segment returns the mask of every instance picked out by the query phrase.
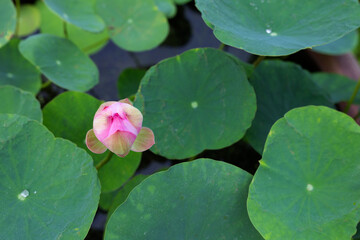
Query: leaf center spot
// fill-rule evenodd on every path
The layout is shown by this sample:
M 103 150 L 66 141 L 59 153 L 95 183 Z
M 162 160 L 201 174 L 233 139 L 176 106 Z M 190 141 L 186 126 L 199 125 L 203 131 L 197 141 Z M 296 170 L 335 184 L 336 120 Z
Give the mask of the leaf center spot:
M 11 73 L 7 73 L 7 77 L 9 78 L 13 78 L 15 76 Z
M 132 24 L 133 22 L 133 20 L 131 18 L 127 20 L 127 23 Z
M 59 67 L 61 65 L 61 61 L 60 60 L 56 60 L 56 63 Z
M 312 184 L 307 184 L 306 189 L 308 189 L 306 190 L 310 192 L 313 191 L 314 188 Z
M 22 201 L 24 201 L 29 195 L 29 191 L 25 189 L 26 190 L 24 190 L 18 195 L 18 199 Z
M 194 110 L 195 109 L 198 107 L 198 102 L 197 101 L 193 101 L 192 103 L 191 101 L 191 106 Z

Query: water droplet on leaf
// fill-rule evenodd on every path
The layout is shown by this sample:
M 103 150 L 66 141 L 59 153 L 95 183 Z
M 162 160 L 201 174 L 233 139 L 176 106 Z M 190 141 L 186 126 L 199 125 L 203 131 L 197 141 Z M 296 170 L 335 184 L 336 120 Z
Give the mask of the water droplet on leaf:
M 198 107 L 198 103 L 196 101 L 192 101 L 194 102 L 191 102 L 191 106 L 194 110 L 195 109 Z
M 22 201 L 24 201 L 29 195 L 29 191 L 25 189 L 26 190 L 24 190 L 18 195 L 18 199 Z
M 266 28 L 266 33 L 269 34 L 271 35 L 269 36 L 274 36 L 272 37 L 279 35 L 277 33 L 272 31 L 272 30 L 268 28 L 267 30 Z
M 314 188 L 312 184 L 307 184 L 307 185 L 306 187 L 307 191 L 311 192 L 309 191 L 313 191 Z

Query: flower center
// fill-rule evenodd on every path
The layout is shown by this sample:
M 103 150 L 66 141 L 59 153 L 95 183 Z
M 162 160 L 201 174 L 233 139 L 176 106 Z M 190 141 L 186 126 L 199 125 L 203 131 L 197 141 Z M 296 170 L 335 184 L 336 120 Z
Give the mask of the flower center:
M 134 134 L 135 136 L 139 133 L 138 132 L 134 126 L 133 126 L 129 120 L 126 115 L 126 113 L 114 113 L 113 115 L 109 117 L 110 123 L 109 135 L 111 135 L 115 133 L 116 132 L 128 132 Z

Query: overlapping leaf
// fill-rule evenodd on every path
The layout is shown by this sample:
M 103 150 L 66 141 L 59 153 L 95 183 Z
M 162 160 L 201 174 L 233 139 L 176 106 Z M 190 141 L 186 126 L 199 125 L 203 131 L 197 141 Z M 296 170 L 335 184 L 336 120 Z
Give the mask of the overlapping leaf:
M 140 239 L 154 240 L 171 238 L 175 240 L 179 239 L 224 239 L 257 240 L 262 239 L 249 220 L 246 208 L 246 200 L 249 186 L 252 176 L 239 168 L 229 164 L 209 159 L 199 159 L 192 162 L 179 164 L 172 167 L 167 171 L 154 174 L 143 181 L 132 191 L 126 201 L 113 213 L 108 222 L 105 233 L 105 240 L 120 239 Z
M 0 49 L 0 85 L 12 85 L 35 94 L 40 90 L 41 83 L 40 72 L 22 56 L 18 49 L 18 47 L 20 40 L 16 39 L 12 39 L 6 46 Z
M 118 90 L 119 98 L 122 99 L 129 97 L 133 95 L 137 92 L 140 82 L 142 78 L 145 74 L 146 70 L 142 69 L 138 69 L 128 68 L 123 71 L 119 77 L 118 82 Z
M 60 0 L 62 1 L 54 0 L 44 0 L 44 3 L 53 11 L 60 17 L 65 21 L 70 23 L 81 28 L 90 32 L 100 32 L 104 30 L 105 26 L 103 21 L 95 12 L 95 6 L 96 0 L 75 0 L 77 1 L 69 0 Z
M 143 51 L 151 49 L 159 45 L 167 36 L 169 29 L 168 23 L 166 18 L 162 12 L 158 8 L 153 0 L 124 0 L 120 1 L 116 0 L 103 0 L 101 1 L 97 1 L 97 11 L 103 18 L 108 28 L 111 39 L 120 47 L 130 51 Z
M 89 32 L 78 27 L 72 24 L 67 24 L 66 26 L 69 40 L 76 44 L 80 49 L 86 53 L 91 54 L 95 53 L 104 47 L 108 41 L 108 33 L 106 29 L 99 33 L 95 33 Z M 62 19 L 50 10 L 47 7 L 42 1 L 38 1 L 37 6 L 40 11 L 42 19 L 40 29 L 42 33 L 46 33 L 54 35 L 61 37 L 65 37 L 64 32 L 64 25 Z
M 265 146 L 260 166 L 255 175 L 249 191 L 249 196 L 247 204 L 250 218 L 253 224 L 266 240 L 277 240 L 290 239 L 295 240 L 314 239 L 318 240 L 341 239 L 350 239 L 356 230 L 356 226 L 360 218 L 360 192 L 359 183 L 355 180 L 360 178 L 360 150 L 358 146 L 360 139 L 360 128 L 352 118 L 335 110 L 325 107 L 308 106 L 292 110 L 274 124 L 270 131 Z
M 11 0 L 0 0 L 0 7 L 1 5 L 0 14 L 0 48 L 4 46 L 11 38 L 14 33 L 15 33 L 16 23 L 16 11 L 14 6 Z
M 40 25 L 41 19 L 39 11 L 35 6 L 28 4 L 23 4 L 20 9 L 19 24 L 18 35 L 20 36 L 24 36 L 28 35 L 32 33 L 38 29 Z
M 219 40 L 228 45 L 239 48 L 251 53 L 258 55 L 276 56 L 281 55 L 288 55 L 303 49 L 332 42 L 346 34 L 354 30 L 360 26 L 360 6 L 357 0 L 305 0 L 301 1 L 293 0 L 286 2 L 279 0 L 248 0 L 244 1 L 224 0 L 196 0 L 196 6 L 201 11 L 203 19 L 214 27 L 214 34 Z
M 174 4 L 173 0 L 154 0 L 156 5 L 159 9 L 162 12 L 168 17 L 170 18 L 175 16 L 177 10 L 176 7 L 175 2 Z
M 40 104 L 32 94 L 30 93 L 9 85 L 0 86 L 0 114 L 15 114 L 25 116 L 31 119 L 38 120 L 36 121 L 42 122 L 42 114 Z
M 22 55 L 34 65 L 50 80 L 61 87 L 71 90 L 78 91 L 87 91 L 93 87 L 98 83 L 99 75 L 98 69 L 91 59 L 69 40 L 51 35 L 47 34 L 40 34 L 28 38 L 20 43 L 19 48 Z
M 193 49 L 175 57 L 163 61 L 149 69 L 142 81 L 134 104 L 143 109 L 144 119 L 144 125 L 152 129 L 157 139 L 152 151 L 171 159 L 181 159 L 193 156 L 207 149 L 219 149 L 230 145 L 242 138 L 246 130 L 250 125 L 255 114 L 256 106 L 255 94 L 246 77 L 244 69 L 226 54 L 221 51 L 213 49 Z
M 332 55 L 339 55 L 351 52 L 357 45 L 359 39 L 357 30 L 354 31 L 347 34 L 341 38 L 335 41 L 321 46 L 315 47 L 313 49 L 314 51 L 325 54 Z
M 294 108 L 309 105 L 318 105 L 333 106 L 327 94 L 314 83 L 310 73 L 304 70 L 299 66 L 293 63 L 276 60 L 274 61 L 263 61 L 255 70 L 250 80 L 255 90 L 257 99 L 257 110 L 255 118 L 251 127 L 246 134 L 246 138 L 252 147 L 261 154 L 268 133 L 272 125 L 288 111 Z
M 315 83 L 321 88 L 329 94 L 333 103 L 338 103 L 342 101 L 348 101 L 352 95 L 354 90 L 355 90 L 356 85 L 356 81 L 352 80 L 345 76 L 340 75 L 331 73 L 326 73 L 320 72 L 322 73 L 318 73 L 312 74 L 312 77 Z M 357 95 L 354 100 L 354 103 L 360 104 L 360 95 Z
M 100 191 L 100 186 L 95 169 L 93 166 L 91 157 L 83 150 L 77 147 L 69 141 L 55 137 L 42 125 L 36 121 L 17 115 L 0 114 L 0 176 L 1 180 L 0 189 L 0 200 L 1 204 L 0 213 L 0 239 L 27 239 L 31 240 L 48 239 L 80 240 L 84 239 L 90 227 L 97 209 Z

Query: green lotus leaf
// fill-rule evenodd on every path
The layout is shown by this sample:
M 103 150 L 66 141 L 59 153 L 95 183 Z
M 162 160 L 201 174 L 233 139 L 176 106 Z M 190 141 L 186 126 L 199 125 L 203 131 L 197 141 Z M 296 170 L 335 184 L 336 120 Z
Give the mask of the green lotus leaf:
M 209 159 L 199 159 L 194 161 L 175 165 L 168 170 L 151 175 L 134 188 L 125 202 L 117 208 L 108 221 L 105 232 L 105 240 L 121 239 L 154 240 L 171 238 L 175 240 L 186 239 L 228 239 L 251 240 L 261 240 L 261 237 L 251 224 L 246 209 L 246 200 L 248 193 L 248 189 L 252 176 L 239 168 L 229 164 Z
M 0 7 L 1 5 L 0 12 L 0 48 L 4 46 L 11 38 L 15 32 L 16 24 L 16 10 L 14 5 L 12 1 L 10 0 L 0 0 Z
M 317 86 L 313 81 L 311 74 L 294 63 L 277 60 L 262 61 L 256 68 L 250 79 L 250 81 L 255 90 L 257 99 L 257 110 L 255 118 L 251 127 L 246 134 L 246 138 L 249 143 L 258 153 L 262 153 L 266 138 L 272 125 L 287 112 L 292 109 L 298 107 L 310 105 L 322 105 L 332 107 L 334 106 L 326 92 Z
M 105 26 L 104 22 L 95 12 L 95 6 L 96 0 L 75 0 L 77 1 L 69 0 L 60 0 L 62 1 L 54 0 L 43 0 L 46 5 L 55 13 L 65 21 L 85 30 L 91 32 L 100 32 L 104 30 Z
M 36 94 L 40 89 L 41 85 L 41 81 L 40 72 L 21 55 L 18 48 L 20 41 L 19 39 L 12 39 L 6 46 L 0 49 L 0 85 L 11 85 Z
M 312 74 L 312 77 L 315 83 L 321 88 L 329 94 L 333 103 L 338 103 L 342 101 L 348 101 L 352 95 L 354 90 L 355 90 L 356 85 L 356 81 L 353 80 L 345 76 L 340 75 L 331 73 L 326 73 L 322 72 L 320 73 L 316 73 Z M 357 95 L 354 100 L 354 103 L 360 104 L 360 95 Z
M 38 29 L 40 25 L 41 19 L 39 11 L 36 7 L 30 4 L 25 4 L 21 6 L 20 10 L 18 36 L 24 36 L 28 35 L 32 33 Z
M 97 1 L 97 11 L 103 18 L 109 30 L 109 34 L 114 43 L 125 50 L 132 51 L 143 51 L 152 49 L 161 44 L 166 37 L 169 31 L 169 26 L 165 16 L 155 4 L 154 0 L 124 0 L 120 1 L 116 0 L 103 0 L 101 1 Z
M 171 18 L 175 16 L 177 11 L 176 6 L 173 0 L 154 0 L 156 5 L 159 9 L 162 12 L 169 18 Z
M 351 52 L 357 45 L 359 37 L 357 32 L 356 30 L 347 34 L 341 38 L 335 41 L 321 46 L 315 47 L 313 49 L 314 51 L 325 54 L 332 55 L 339 55 Z
M 250 186 L 249 195 L 247 203 L 249 216 L 253 224 L 266 240 L 277 240 L 290 239 L 295 240 L 314 239 L 318 240 L 341 239 L 350 239 L 356 231 L 356 226 L 360 218 L 360 190 L 358 182 L 353 180 L 360 178 L 360 150 L 358 146 L 360 139 L 360 128 L 352 118 L 338 111 L 322 106 L 308 106 L 291 110 L 273 125 L 267 138 L 260 166 L 257 171 Z
M 89 32 L 78 27 L 72 24 L 67 24 L 66 26 L 68 34 L 68 39 L 76 45 L 83 51 L 88 54 L 92 54 L 97 52 L 103 48 L 107 43 L 109 38 L 107 29 L 106 29 L 99 33 L 95 33 Z M 64 25 L 62 19 L 54 13 L 45 5 L 43 1 L 37 1 L 36 5 L 40 11 L 42 21 L 41 24 L 40 29 L 42 33 L 46 33 L 54 35 L 61 37 L 65 37 L 64 32 Z
M 287 1 L 286 4 L 281 0 L 250 0 L 246 1 L 224 0 L 196 0 L 196 6 L 202 14 L 203 19 L 214 27 L 214 34 L 221 42 L 257 55 L 275 56 L 284 55 L 288 55 L 303 49 L 325 44 L 332 42 L 340 38 L 346 34 L 356 29 L 360 26 L 360 6 L 358 0 L 305 0 L 301 1 L 295 0 Z
M 178 56 L 167 59 L 150 68 L 142 80 L 134 105 L 143 110 L 144 120 L 144 126 L 151 128 L 154 132 L 156 139 L 156 144 L 150 149 L 154 152 L 170 159 L 182 159 L 194 156 L 206 149 L 220 149 L 230 145 L 241 139 L 250 126 L 256 111 L 256 101 L 254 92 L 246 77 L 244 69 L 225 53 L 219 50 L 209 48 L 207 49 L 196 49 L 190 50 Z
M 46 239 L 81 240 L 85 238 L 95 215 L 99 201 L 100 187 L 95 168 L 93 166 L 91 157 L 83 150 L 77 147 L 70 141 L 54 137 L 46 128 L 37 121 L 18 115 L 0 114 L 0 177 L 1 181 L 0 188 L 0 200 L 1 204 L 0 213 L 0 239 L 27 239 L 31 240 Z
M 15 114 L 25 116 L 31 119 L 38 120 L 36 121 L 42 122 L 42 114 L 40 104 L 34 96 L 34 95 L 30 93 L 9 85 L 0 86 L 0 114 Z
M 141 79 L 142 79 L 146 72 L 146 70 L 142 69 L 137 69 L 130 68 L 123 70 L 123 71 L 120 75 L 118 81 L 118 90 L 119 98 L 122 99 L 127 98 L 135 94 L 136 94 L 137 90 L 138 90 Z
M 97 67 L 92 60 L 75 45 L 70 41 L 64 38 L 59 37 L 47 34 L 40 34 L 28 38 L 20 43 L 19 48 L 22 55 L 34 65 L 51 81 L 63 88 L 76 91 L 87 91 L 94 87 L 99 82 L 99 73 Z
M 129 195 L 131 191 L 145 179 L 149 176 L 147 175 L 136 175 L 136 176 L 129 180 L 117 193 L 114 197 L 112 202 L 108 210 L 107 220 L 108 219 L 110 219 L 110 217 L 116 209 L 118 207 L 125 202 Z

